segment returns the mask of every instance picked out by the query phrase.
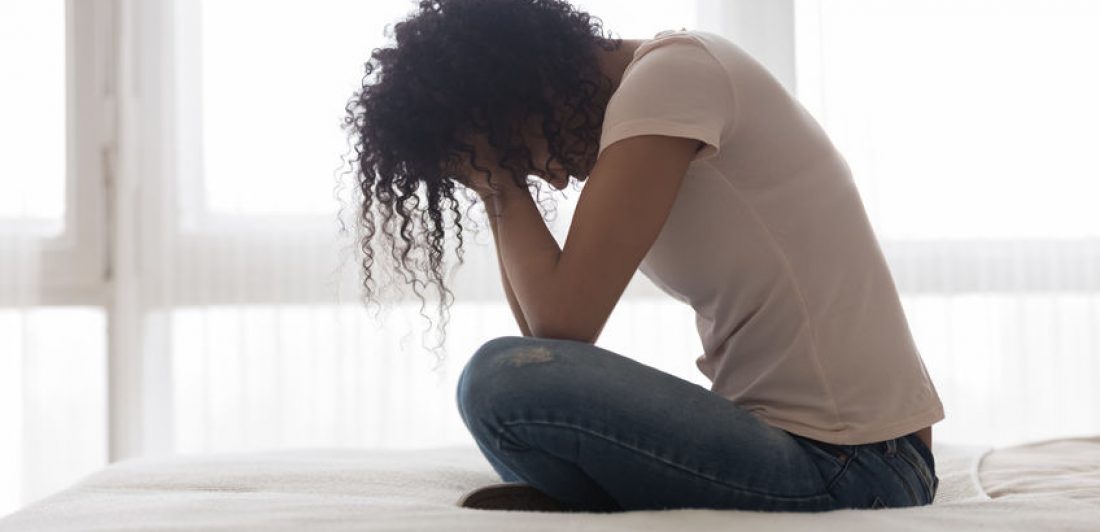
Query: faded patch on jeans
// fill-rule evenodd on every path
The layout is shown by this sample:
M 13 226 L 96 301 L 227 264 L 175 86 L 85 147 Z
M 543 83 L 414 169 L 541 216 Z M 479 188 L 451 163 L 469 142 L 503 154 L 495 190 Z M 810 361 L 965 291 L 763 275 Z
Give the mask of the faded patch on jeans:
M 532 346 L 518 348 L 512 351 L 507 359 L 515 367 L 533 363 L 541 363 L 553 360 L 553 354 L 549 349 L 539 346 Z

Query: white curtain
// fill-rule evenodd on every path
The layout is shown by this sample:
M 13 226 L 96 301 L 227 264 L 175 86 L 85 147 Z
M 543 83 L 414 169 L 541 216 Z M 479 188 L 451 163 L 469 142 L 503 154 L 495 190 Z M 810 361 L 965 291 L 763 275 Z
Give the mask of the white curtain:
M 82 474 L 104 465 L 106 445 L 105 316 L 100 290 L 93 286 L 103 272 L 102 249 L 93 244 L 102 227 L 87 206 L 103 196 L 93 187 L 84 188 L 81 198 L 65 184 L 85 178 L 93 184 L 97 166 L 89 162 L 98 154 L 86 134 L 102 110 L 93 105 L 95 78 L 88 69 L 91 50 L 78 45 L 92 38 L 88 30 L 74 23 L 75 12 L 62 2 L 0 1 L 0 63 L 5 74 L 0 86 L 0 516 L 69 483 Z
M 463 264 L 447 280 L 455 295 L 442 364 L 422 344 L 435 342 L 410 290 L 389 295 L 381 318 L 359 300 L 354 234 L 339 234 L 338 213 L 350 224 L 350 176 L 336 187 L 346 143 L 339 121 L 371 49 L 386 44 L 383 28 L 411 11 L 413 2 L 73 1 L 52 4 L 23 0 L 0 19 L 61 30 L 37 32 L 40 46 L 67 35 L 67 91 L 69 168 L 44 169 L 37 162 L 59 147 L 24 132 L 41 121 L 40 111 L 25 112 L 26 121 L 0 126 L 5 146 L 21 145 L 22 160 L 0 150 L 3 193 L 45 204 L 31 215 L 0 200 L 0 300 L 0 516 L 57 490 L 109 462 L 135 456 L 302 447 L 426 447 L 472 443 L 454 407 L 458 371 L 479 344 L 495 336 L 519 334 L 501 290 L 491 236 L 477 206 Z M 1097 431 L 1100 268 L 1100 217 L 1090 208 L 1100 168 L 1087 157 L 1100 119 L 1085 27 L 1100 21 L 1086 4 L 1022 2 L 889 3 L 898 6 L 926 5 L 922 13 L 890 12 L 873 1 L 578 1 L 623 38 L 647 38 L 662 29 L 692 27 L 721 32 L 762 58 L 822 122 L 848 158 L 899 285 L 914 334 L 947 407 L 948 419 L 936 427 L 936 441 L 995 444 Z M 700 385 L 710 386 L 692 363 L 701 350 L 692 313 L 637 274 L 597 343 Z M 73 237 L 73 250 L 57 253 L 58 237 L 26 232 L 18 222 L 53 216 Z M 562 242 L 580 188 L 553 195 L 558 210 L 550 229 Z M 35 91 L 12 93 L 5 86 L 0 105 L 23 110 Z M 982 38 L 945 40 L 943 24 L 964 24 Z M 1039 28 L 1065 36 L 1060 40 L 1018 39 Z M 1013 72 L 1005 56 L 1030 58 L 1027 67 Z M 1022 84 L 1006 75 L 1035 76 L 1053 82 Z M 35 20 L 38 5 L 56 6 Z M 1075 135 L 1057 133 L 1077 123 Z

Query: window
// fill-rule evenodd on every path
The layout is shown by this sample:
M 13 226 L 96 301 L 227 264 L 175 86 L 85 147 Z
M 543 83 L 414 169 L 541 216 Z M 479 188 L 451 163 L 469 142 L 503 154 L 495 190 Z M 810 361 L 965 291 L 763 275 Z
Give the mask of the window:
M 0 5 L 0 63 L 5 64 L 5 93 L 0 102 L 0 145 L 7 147 L 0 154 L 0 214 L 0 218 L 10 232 L 15 223 L 25 224 L 33 222 L 37 225 L 35 232 L 44 236 L 53 236 L 60 233 L 64 222 L 66 173 L 67 131 L 66 123 L 67 111 L 66 10 L 63 2 L 12 1 Z
M 0 469 L 0 515 L 67 485 L 80 476 L 101 467 L 107 460 L 107 374 L 105 236 L 106 169 L 100 157 L 111 142 L 109 84 L 105 84 L 111 47 L 105 25 L 110 13 L 97 13 L 90 2 L 11 0 L 0 3 L 0 63 L 5 67 L 4 82 L 0 89 L 0 249 Z
M 1100 129 L 1100 72 L 1089 66 L 1093 50 L 1100 49 L 1100 34 L 1094 31 L 1100 16 L 1100 3 L 971 0 L 947 2 L 841 0 L 800 3 L 797 15 L 805 22 L 799 35 L 799 97 L 823 123 L 849 161 L 880 236 L 886 240 L 1071 239 L 1100 237 L 1100 220 L 1094 201 L 1100 194 L 1100 162 L 1092 155 Z

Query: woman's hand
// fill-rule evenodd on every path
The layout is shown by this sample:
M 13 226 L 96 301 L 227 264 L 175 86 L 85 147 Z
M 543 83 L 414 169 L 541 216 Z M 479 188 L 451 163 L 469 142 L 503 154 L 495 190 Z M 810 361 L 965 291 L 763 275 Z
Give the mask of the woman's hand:
M 526 184 L 522 187 L 515 184 L 510 173 L 497 166 L 489 166 L 493 184 L 490 184 L 485 174 L 480 171 L 470 171 L 460 172 L 454 179 L 464 186 L 476 192 L 484 202 L 489 203 L 497 199 L 505 199 L 519 193 L 530 193 Z
M 486 177 L 482 174 L 478 173 L 471 179 L 464 175 L 460 175 L 454 179 L 467 188 L 477 193 L 483 200 L 488 201 L 494 197 L 504 192 L 504 187 L 518 188 L 510 180 L 504 181 L 499 176 L 504 175 L 500 172 L 492 172 L 493 178 L 493 184 L 491 187 Z
M 509 195 L 518 192 L 529 193 L 525 178 L 522 186 L 516 184 L 512 177 L 511 172 L 503 168 L 495 161 L 499 160 L 497 152 L 488 142 L 484 134 L 478 133 L 463 139 L 475 150 L 477 163 L 482 169 L 474 169 L 465 157 L 459 158 L 449 162 L 449 168 L 454 169 L 455 179 L 464 186 L 474 191 L 487 203 L 498 196 Z M 486 169 L 493 179 L 490 186 L 486 173 Z

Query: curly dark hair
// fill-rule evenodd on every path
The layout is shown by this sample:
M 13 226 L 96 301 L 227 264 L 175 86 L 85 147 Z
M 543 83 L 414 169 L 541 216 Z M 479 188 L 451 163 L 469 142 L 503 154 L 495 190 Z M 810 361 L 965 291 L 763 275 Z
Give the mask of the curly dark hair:
M 585 176 L 593 161 L 613 83 L 600 71 L 596 46 L 611 52 L 623 42 L 603 33 L 601 20 L 561 0 L 423 0 L 412 14 L 393 26 L 394 47 L 375 48 L 366 64 L 362 85 L 347 103 L 343 124 L 354 152 L 347 159 L 356 180 L 356 203 L 362 202 L 355 223 L 361 237 L 363 285 L 368 301 L 372 296 L 376 207 L 380 209 L 391 254 L 404 279 L 421 300 L 421 316 L 426 301 L 418 286 L 436 285 L 441 298 L 440 315 L 444 331 L 453 294 L 445 285 L 442 271 L 445 234 L 444 208 L 452 212 L 458 242 L 456 253 L 462 265 L 462 219 L 455 196 L 457 179 L 466 179 L 453 170 L 462 160 L 491 180 L 491 172 L 477 164 L 474 147 L 465 142 L 471 134 L 483 135 L 500 158 L 496 165 L 508 171 L 517 186 L 528 186 L 526 177 L 550 168 L 536 168 L 521 132 L 529 120 L 540 120 L 549 153 L 571 177 Z M 400 217 L 399 238 L 395 238 L 394 212 Z M 409 259 L 414 247 L 427 255 Z

